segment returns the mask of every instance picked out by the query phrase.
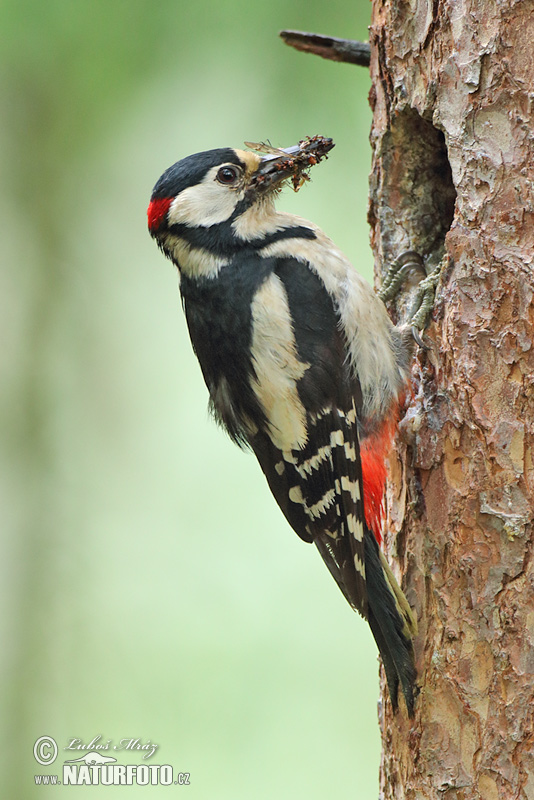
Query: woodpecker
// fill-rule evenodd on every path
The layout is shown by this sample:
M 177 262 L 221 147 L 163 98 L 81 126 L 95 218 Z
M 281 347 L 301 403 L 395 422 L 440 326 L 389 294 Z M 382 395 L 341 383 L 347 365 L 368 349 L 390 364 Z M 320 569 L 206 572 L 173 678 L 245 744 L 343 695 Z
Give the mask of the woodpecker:
M 182 159 L 165 171 L 154 187 L 147 213 L 150 234 L 180 273 L 180 291 L 192 344 L 209 391 L 211 412 L 236 444 L 254 451 L 276 501 L 293 529 L 304 542 L 314 543 L 350 606 L 368 620 L 382 658 L 393 708 L 397 709 L 400 686 L 409 715 L 413 717 L 415 673 L 412 639 L 417 630 L 416 620 L 380 548 L 387 457 L 408 383 L 410 352 L 406 330 L 393 326 L 382 301 L 319 227 L 303 218 L 275 210 L 275 200 L 283 184 L 291 180 L 296 190 L 307 177 L 307 171 L 333 148 L 332 140 L 317 136 L 285 149 L 253 146 L 263 152 L 226 148 L 201 152 Z

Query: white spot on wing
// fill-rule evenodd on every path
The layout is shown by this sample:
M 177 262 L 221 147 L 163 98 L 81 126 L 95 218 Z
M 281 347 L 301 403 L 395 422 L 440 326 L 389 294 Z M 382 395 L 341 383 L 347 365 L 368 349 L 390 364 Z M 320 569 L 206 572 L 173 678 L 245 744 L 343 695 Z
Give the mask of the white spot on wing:
M 340 569 L 340 565 L 338 561 L 335 553 L 332 547 L 328 541 L 325 541 L 325 546 L 328 551 L 331 558 L 333 562 L 338 569 Z
M 317 421 L 330 414 L 332 409 L 331 410 L 331 406 L 329 406 L 317 412 L 313 416 L 313 420 Z
M 358 573 L 365 579 L 365 567 L 363 563 L 357 554 L 355 554 L 354 557 L 354 561 L 355 567 Z
M 349 531 L 353 536 L 359 542 L 363 541 L 364 531 L 362 522 L 356 518 L 355 514 L 351 512 L 347 514 L 347 526 Z
M 339 446 L 343 446 L 344 442 L 344 438 L 342 430 L 335 430 L 331 432 L 330 441 L 331 447 Z
M 330 507 L 336 495 L 335 489 L 329 489 L 324 495 L 317 503 L 311 506 L 308 510 L 311 515 L 316 518 L 322 515 L 326 509 Z
M 345 442 L 344 447 L 346 458 L 352 461 L 356 461 L 356 451 L 355 446 L 354 444 L 349 442 Z
M 347 418 L 348 422 L 352 425 L 356 423 L 356 411 L 354 407 L 353 406 L 347 414 Z
M 290 489 L 288 495 L 290 500 L 295 503 L 302 504 L 300 505 L 305 505 L 305 500 L 304 500 L 300 486 L 295 486 Z
M 350 481 L 348 477 L 342 475 L 341 480 L 341 489 L 350 493 L 353 499 L 360 499 L 360 487 L 358 481 Z
M 297 470 L 304 478 L 306 474 L 310 474 L 315 470 L 325 461 L 330 458 L 331 452 L 331 447 L 328 445 L 319 448 L 316 454 L 300 464 Z

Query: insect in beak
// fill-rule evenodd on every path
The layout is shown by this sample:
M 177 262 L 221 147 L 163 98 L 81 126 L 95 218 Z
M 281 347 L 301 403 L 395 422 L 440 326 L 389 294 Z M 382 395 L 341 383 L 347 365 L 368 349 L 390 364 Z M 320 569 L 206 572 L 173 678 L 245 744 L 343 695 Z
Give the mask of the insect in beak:
M 308 178 L 309 169 L 320 162 L 334 146 L 333 139 L 317 135 L 302 140 L 296 145 L 286 148 L 275 148 L 265 143 L 255 143 L 245 142 L 246 146 L 258 152 L 263 153 L 260 164 L 251 181 L 251 187 L 267 191 L 278 188 L 286 179 L 291 179 L 294 190 L 298 190 Z

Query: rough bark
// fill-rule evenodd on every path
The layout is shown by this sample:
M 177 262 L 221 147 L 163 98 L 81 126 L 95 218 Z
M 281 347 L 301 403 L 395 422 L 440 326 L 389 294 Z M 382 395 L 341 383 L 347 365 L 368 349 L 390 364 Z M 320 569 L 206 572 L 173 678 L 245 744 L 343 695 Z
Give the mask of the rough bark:
M 413 394 L 403 423 L 388 490 L 390 557 L 419 616 L 420 632 L 416 645 L 420 691 L 413 725 L 402 712 L 393 715 L 385 693 L 380 715 L 383 740 L 381 797 L 390 799 L 534 800 L 534 573 L 532 556 L 534 493 L 534 306 L 534 158 L 533 133 L 534 67 L 534 3 L 509 0 L 373 0 L 373 20 L 370 34 L 374 149 L 370 214 L 373 244 L 379 269 L 404 250 L 418 250 L 430 266 L 444 264 L 432 322 L 425 335 L 431 349 L 416 353 Z

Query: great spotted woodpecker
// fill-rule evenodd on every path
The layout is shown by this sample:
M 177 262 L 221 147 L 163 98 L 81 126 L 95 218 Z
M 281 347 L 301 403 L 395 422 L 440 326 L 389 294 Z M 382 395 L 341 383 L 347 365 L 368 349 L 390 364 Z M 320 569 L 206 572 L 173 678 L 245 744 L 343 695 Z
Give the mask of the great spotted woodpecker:
M 168 168 L 155 185 L 148 209 L 149 232 L 167 257 L 179 268 L 181 295 L 192 343 L 208 387 L 212 414 L 237 444 L 253 449 L 276 500 L 291 526 L 304 541 L 314 543 L 350 605 L 368 620 L 382 657 L 393 707 L 397 707 L 400 684 L 409 715 L 413 716 L 415 672 L 412 639 L 416 632 L 416 620 L 380 549 L 387 456 L 397 422 L 399 407 L 407 387 L 410 350 L 405 332 L 392 324 L 382 302 L 329 238 L 314 223 L 276 210 L 274 200 L 282 184 L 290 178 L 297 189 L 309 167 L 322 159 L 334 143 L 316 136 L 287 149 L 262 154 L 227 148 L 192 154 Z

